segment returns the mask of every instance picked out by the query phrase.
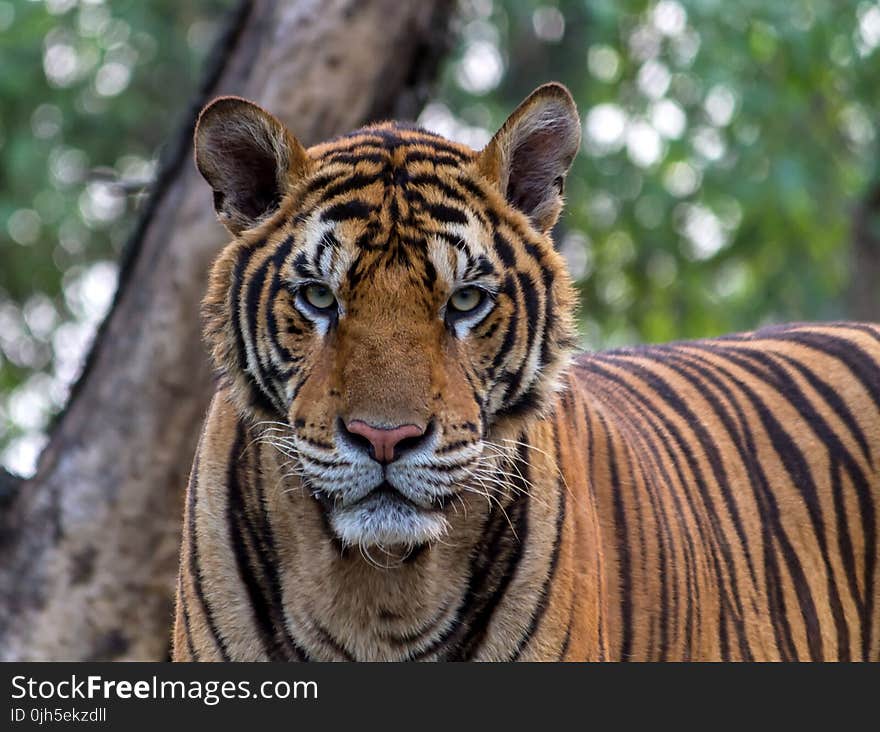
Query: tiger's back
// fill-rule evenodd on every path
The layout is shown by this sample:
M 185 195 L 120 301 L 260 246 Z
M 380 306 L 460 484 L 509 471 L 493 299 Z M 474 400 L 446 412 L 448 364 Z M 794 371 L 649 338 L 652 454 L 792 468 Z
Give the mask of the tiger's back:
M 606 574 L 604 607 L 607 612 L 608 652 L 614 658 L 787 660 L 880 659 L 877 532 L 880 490 L 880 328 L 858 324 L 786 325 L 724 338 L 580 355 L 568 379 L 570 394 L 563 395 L 559 429 L 575 429 L 587 458 L 586 481 L 579 481 L 595 503 Z

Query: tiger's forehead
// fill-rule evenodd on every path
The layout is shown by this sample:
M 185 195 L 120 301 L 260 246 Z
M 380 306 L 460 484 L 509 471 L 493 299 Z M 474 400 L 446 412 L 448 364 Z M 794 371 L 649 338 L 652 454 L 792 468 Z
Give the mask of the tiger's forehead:
M 311 147 L 308 151 L 310 158 L 326 161 L 334 159 L 344 162 L 396 160 L 410 162 L 431 161 L 439 164 L 454 165 L 472 161 L 478 153 L 467 146 L 450 140 L 416 126 L 394 121 L 389 121 L 366 126 Z
M 490 280 L 493 267 L 488 255 L 491 236 L 483 209 L 484 191 L 473 165 L 477 153 L 469 148 L 420 129 L 395 123 L 385 123 L 361 129 L 309 149 L 309 154 L 316 166 L 300 188 L 294 213 L 296 246 L 293 261 L 295 277 L 323 279 L 335 286 L 355 288 L 361 281 L 394 271 L 419 276 L 430 289 L 439 281 L 449 287 L 466 280 Z

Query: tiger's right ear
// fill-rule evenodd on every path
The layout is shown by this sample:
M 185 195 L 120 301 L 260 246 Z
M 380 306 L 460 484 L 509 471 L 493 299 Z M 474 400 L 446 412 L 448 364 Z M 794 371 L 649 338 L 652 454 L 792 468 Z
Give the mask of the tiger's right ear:
M 278 209 L 291 181 L 299 179 L 308 171 L 309 159 L 305 149 L 277 118 L 250 101 L 236 97 L 220 97 L 206 106 L 199 116 L 194 137 L 195 162 L 199 171 L 214 191 L 214 205 L 221 223 L 234 235 L 251 228 Z

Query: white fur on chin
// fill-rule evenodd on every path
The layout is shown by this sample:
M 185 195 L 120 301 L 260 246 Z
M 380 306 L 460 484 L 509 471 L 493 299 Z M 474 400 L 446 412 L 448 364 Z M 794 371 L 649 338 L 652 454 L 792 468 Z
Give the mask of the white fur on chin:
M 448 530 L 448 522 L 440 512 L 426 511 L 386 495 L 368 496 L 354 505 L 332 509 L 330 518 L 333 529 L 343 544 L 382 548 L 400 546 L 412 548 L 435 541 L 443 536 Z

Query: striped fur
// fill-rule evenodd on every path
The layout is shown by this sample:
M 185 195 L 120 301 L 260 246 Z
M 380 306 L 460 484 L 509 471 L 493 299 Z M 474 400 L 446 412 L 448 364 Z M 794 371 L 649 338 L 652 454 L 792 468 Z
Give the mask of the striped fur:
M 415 128 L 386 122 L 305 150 L 272 117 L 237 100 L 224 111 L 221 140 L 235 139 L 239 116 L 280 173 L 249 199 L 257 163 L 243 173 L 243 187 L 225 186 L 239 171 L 221 171 L 241 145 L 212 149 L 210 117 L 196 141 L 200 167 L 214 188 L 219 214 L 236 236 L 216 262 L 205 307 L 207 337 L 221 380 L 204 427 L 187 492 L 174 644 L 176 660 L 880 660 L 880 609 L 878 529 L 880 494 L 880 327 L 866 324 L 796 324 L 708 340 L 572 356 L 574 293 L 548 233 L 558 213 L 561 178 L 569 164 L 571 99 L 559 86 L 547 86 L 528 99 L 480 154 Z M 384 475 L 402 497 L 358 511 L 378 482 L 375 465 L 357 464 L 339 434 L 338 419 L 352 417 L 433 425 L 427 445 L 391 464 Z M 443 319 L 448 297 L 461 284 L 478 283 L 492 296 L 487 312 L 466 327 Z M 337 296 L 339 312 L 322 320 L 299 301 L 303 282 L 325 281 Z M 374 525 L 399 529 L 400 542 L 372 541 Z

